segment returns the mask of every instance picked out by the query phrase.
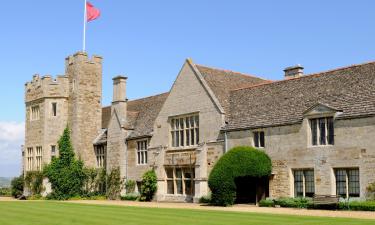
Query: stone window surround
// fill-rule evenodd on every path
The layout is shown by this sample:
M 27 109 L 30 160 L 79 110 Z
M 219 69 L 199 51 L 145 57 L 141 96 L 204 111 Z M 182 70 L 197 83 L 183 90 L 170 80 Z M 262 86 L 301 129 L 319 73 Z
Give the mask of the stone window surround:
M 35 121 L 40 119 L 40 108 L 39 104 L 34 105 L 30 106 L 30 121 Z
M 148 164 L 148 152 L 149 140 L 147 139 L 140 139 L 136 141 L 136 165 L 139 166 L 143 166 Z M 145 143 L 145 148 L 142 147 L 142 143 Z M 140 145 L 142 149 L 138 149 L 140 148 Z
M 328 144 L 324 145 L 317 144 L 319 145 L 312 145 L 312 140 L 311 125 L 310 121 L 311 119 L 328 118 L 330 117 L 333 118 L 334 129 L 335 131 L 335 126 L 336 116 L 339 114 L 337 113 L 329 112 L 331 113 L 321 113 L 313 115 L 309 115 L 304 117 L 304 122 L 302 122 L 307 124 L 306 129 L 307 127 L 306 132 L 307 142 L 308 148 L 327 148 L 334 146 L 336 140 L 336 136 L 334 133 L 334 144 L 332 145 Z M 319 143 L 319 140 L 318 141 Z
M 256 147 L 257 148 L 261 149 L 265 148 L 266 144 L 265 143 L 266 136 L 265 134 L 265 130 L 263 129 L 256 129 L 251 131 L 252 135 L 252 146 Z M 255 138 L 255 133 L 259 133 L 258 136 L 258 146 L 259 144 L 258 148 L 256 145 Z M 263 133 L 263 138 L 264 136 L 263 142 L 263 146 L 260 146 L 261 144 L 260 140 L 261 138 L 259 134 L 262 133 Z
M 183 150 L 195 148 L 198 146 L 200 140 L 199 136 L 200 136 L 199 128 L 200 129 L 200 121 L 199 111 L 195 111 L 197 112 L 186 113 L 186 114 L 173 115 L 168 117 L 169 135 L 169 150 Z M 173 142 L 172 131 L 173 133 L 172 126 L 172 119 L 182 119 L 180 118 L 184 118 L 184 132 L 184 146 L 180 146 L 176 147 L 173 146 Z M 194 131 L 195 137 L 195 142 L 198 142 L 195 144 L 186 145 L 186 136 L 187 138 L 186 131 L 186 118 L 190 117 L 194 117 L 197 116 L 198 118 L 198 125 L 195 127 L 193 128 L 198 129 L 198 136 L 195 130 L 195 133 Z M 191 143 L 191 138 L 190 141 Z
M 42 170 L 42 166 L 43 150 L 42 146 L 38 146 L 36 147 L 35 158 L 35 166 L 37 171 L 41 171 Z
M 26 156 L 27 165 L 26 167 L 26 171 L 33 171 L 34 165 L 33 166 L 34 162 L 34 151 L 33 147 L 27 147 Z
M 98 168 L 105 168 L 106 166 L 106 146 L 104 145 L 97 145 L 93 148 L 95 148 L 95 153 L 97 165 Z
M 182 166 L 166 166 L 164 172 L 165 170 L 166 195 L 176 196 L 194 196 L 195 173 L 195 169 L 194 167 Z M 168 186 L 169 181 L 173 183 L 173 193 L 169 193 Z M 190 192 L 190 194 L 186 192 L 186 182 L 190 182 L 191 187 Z M 178 187 L 177 182 L 181 182 L 182 193 L 178 193 Z M 177 170 L 181 170 L 181 178 L 177 177 L 177 173 L 176 172 Z M 191 176 L 190 178 L 186 177 L 185 171 L 190 172 Z M 169 177 L 167 170 L 171 171 L 172 169 L 172 173 L 173 177 Z
M 57 102 L 51 102 L 51 117 L 56 117 L 57 116 L 58 104 Z
M 346 192 L 346 197 L 344 198 L 350 198 L 355 197 L 353 198 L 360 197 L 361 197 L 360 182 L 361 178 L 360 177 L 360 168 L 358 167 L 334 167 L 333 169 L 332 167 L 333 177 L 333 188 L 335 195 L 340 195 L 338 194 L 337 193 L 337 182 L 336 171 L 341 170 L 347 171 L 346 172 L 345 184 Z M 356 196 L 351 196 L 349 192 L 349 178 L 348 171 L 350 171 L 351 170 L 357 170 L 358 172 L 358 190 L 359 188 L 358 194 L 354 195 Z
M 313 172 L 313 176 L 314 194 L 315 192 L 315 172 L 314 168 L 292 168 L 291 171 L 292 183 L 291 181 L 292 187 L 292 197 L 306 197 L 306 176 L 305 172 L 307 171 L 311 171 Z M 297 172 L 298 171 L 302 171 L 303 173 L 302 179 L 302 184 L 303 196 L 296 196 L 295 183 L 295 172 Z M 311 195 L 310 197 L 312 197 Z

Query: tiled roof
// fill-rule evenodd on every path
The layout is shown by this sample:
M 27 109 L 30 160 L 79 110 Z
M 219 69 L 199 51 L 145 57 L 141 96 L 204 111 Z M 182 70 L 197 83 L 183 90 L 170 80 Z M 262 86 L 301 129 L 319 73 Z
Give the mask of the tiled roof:
M 227 113 L 229 106 L 229 100 L 230 90 L 235 89 L 246 86 L 269 82 L 271 82 L 254 76 L 253 76 L 240 73 L 228 70 L 217 69 L 200 65 L 195 65 L 219 101 L 225 112 Z
M 283 125 L 297 123 L 301 122 L 305 111 L 318 103 L 325 104 L 343 112 L 337 118 L 346 118 L 370 116 L 375 116 L 375 62 L 367 63 L 304 76 L 288 80 L 277 81 L 267 84 L 257 85 L 232 91 L 230 99 L 230 114 L 227 129 L 237 129 L 252 128 Z
M 128 122 L 132 122 L 132 126 L 133 130 L 128 138 L 133 138 L 142 136 L 151 135 L 153 130 L 153 126 L 157 116 L 159 113 L 169 93 L 164 93 L 157 95 L 153 96 L 135 100 L 129 101 L 127 107 L 128 111 Z M 130 114 L 129 112 L 134 112 Z

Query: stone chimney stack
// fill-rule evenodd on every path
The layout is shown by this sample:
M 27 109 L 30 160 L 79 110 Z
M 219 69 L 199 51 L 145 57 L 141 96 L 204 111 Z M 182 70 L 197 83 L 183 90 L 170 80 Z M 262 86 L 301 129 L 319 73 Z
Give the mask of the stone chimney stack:
M 113 78 L 113 102 L 117 102 L 126 101 L 126 85 L 127 77 L 122 76 L 118 76 Z
M 285 79 L 289 79 L 296 78 L 303 76 L 303 71 L 304 67 L 303 67 L 299 64 L 297 64 L 297 65 L 285 68 L 284 70 L 285 74 Z
M 126 93 L 126 85 L 127 77 L 123 76 L 117 76 L 113 78 L 113 94 L 112 109 L 112 113 L 114 113 L 115 108 L 116 110 L 118 115 L 117 115 L 120 119 L 122 124 L 126 122 L 127 102 Z

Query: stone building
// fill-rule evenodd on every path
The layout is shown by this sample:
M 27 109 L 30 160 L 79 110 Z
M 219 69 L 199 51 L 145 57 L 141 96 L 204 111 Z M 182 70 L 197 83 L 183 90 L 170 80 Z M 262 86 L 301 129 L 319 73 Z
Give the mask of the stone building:
M 26 139 L 24 149 L 24 171 L 38 170 L 53 157 L 58 155 L 57 141 L 67 123 L 71 127 L 73 144 L 78 157 L 91 167 L 105 167 L 108 171 L 119 166 L 122 176 L 126 179 L 136 181 L 139 188 L 143 172 L 152 168 L 156 171 L 158 179 L 157 201 L 195 201 L 209 193 L 207 182 L 210 171 L 220 156 L 233 147 L 241 145 L 253 146 L 266 152 L 272 159 L 273 171 L 271 176 L 246 183 L 237 194 L 246 202 L 257 202 L 264 197 L 309 196 L 316 194 L 340 195 L 344 197 L 365 198 L 367 185 L 375 180 L 375 63 L 360 64 L 315 74 L 304 75 L 301 65 L 285 68 L 285 80 L 272 81 L 231 71 L 212 68 L 196 64 L 189 59 L 185 62 L 169 92 L 135 100 L 126 100 L 126 76 L 113 77 L 113 100 L 110 106 L 101 108 L 101 57 L 93 56 L 90 60 L 85 53 L 78 53 L 66 59 L 66 75 L 53 79 L 49 76 L 34 76 L 32 81 L 26 84 Z

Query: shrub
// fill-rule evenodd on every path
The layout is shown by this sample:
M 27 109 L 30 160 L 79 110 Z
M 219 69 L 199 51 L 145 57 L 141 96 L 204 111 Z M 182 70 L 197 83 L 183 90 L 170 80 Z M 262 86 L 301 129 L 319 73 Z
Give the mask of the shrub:
M 208 184 L 212 193 L 212 204 L 223 206 L 233 205 L 236 197 L 236 189 L 235 178 L 248 176 L 251 177 L 262 177 L 271 175 L 272 164 L 268 155 L 261 151 L 251 147 L 241 146 L 232 149 L 222 156 L 218 161 L 212 170 L 209 177 Z
M 140 200 L 143 201 L 150 201 L 152 200 L 154 195 L 157 190 L 157 178 L 156 174 L 154 170 L 150 170 L 146 172 L 145 172 L 143 176 L 142 177 L 142 182 L 140 196 Z
M 106 173 L 104 169 L 86 168 L 84 168 L 85 179 L 84 181 L 83 196 L 89 197 L 92 196 L 102 196 L 106 194 Z
M 39 195 L 42 193 L 43 189 L 43 173 L 39 171 L 31 171 L 27 172 L 25 177 L 24 179 L 26 187 L 29 189 L 31 195 Z
M 126 194 L 127 193 L 134 193 L 135 191 L 136 182 L 132 180 L 127 180 L 125 183 Z
M 18 176 L 20 177 L 16 177 L 12 179 L 11 184 L 11 194 L 13 197 L 18 198 L 23 195 L 24 185 L 24 176 L 22 175 Z
M 130 193 L 128 194 L 124 195 L 126 196 L 121 196 L 121 200 L 131 201 L 135 201 L 139 199 L 140 197 L 141 196 L 137 193 Z
M 71 197 L 79 195 L 82 193 L 82 189 L 85 179 L 85 174 L 83 168 L 83 162 L 79 160 L 75 159 L 72 144 L 70 138 L 70 131 L 68 127 L 66 127 L 58 143 L 59 147 L 59 152 L 60 154 L 58 158 L 54 158 L 51 163 L 44 168 L 44 174 L 49 180 L 51 184 L 52 188 L 52 193 L 47 197 L 49 198 L 61 200 L 69 199 Z
M 11 196 L 11 188 L 0 188 L 0 196 L 4 196 L 8 197 Z
M 107 177 L 107 197 L 112 200 L 120 199 L 120 194 L 124 184 L 124 179 L 121 178 L 120 172 L 120 168 L 118 167 L 113 169 L 112 169 L 110 173 Z
M 275 202 L 271 199 L 261 199 L 263 200 L 259 201 L 259 207 L 273 207 L 275 206 Z
M 375 200 L 375 181 L 374 183 L 368 184 L 370 185 L 366 188 L 367 194 L 366 198 L 369 200 Z
M 311 208 L 313 203 L 312 203 L 311 199 L 307 198 L 280 198 L 275 200 L 274 201 L 275 205 L 278 205 L 282 207 L 291 208 Z
M 203 197 L 199 198 L 199 203 L 206 204 L 210 204 L 211 202 L 211 195 L 207 195 L 205 196 L 201 196 Z
M 339 208 L 340 209 L 345 210 L 362 211 L 375 211 L 375 201 L 355 201 L 347 203 L 341 202 L 340 201 Z

